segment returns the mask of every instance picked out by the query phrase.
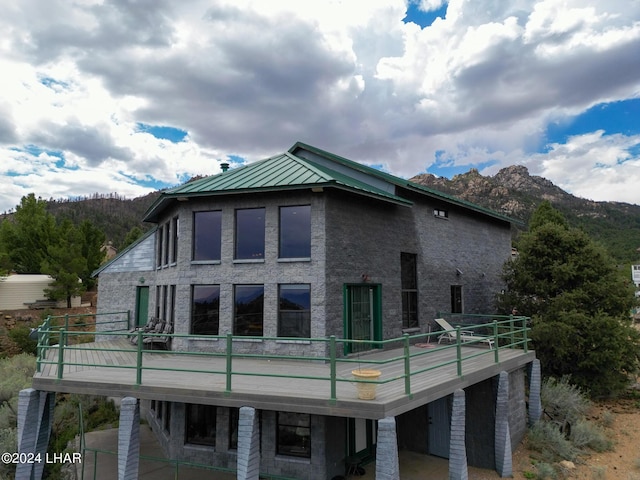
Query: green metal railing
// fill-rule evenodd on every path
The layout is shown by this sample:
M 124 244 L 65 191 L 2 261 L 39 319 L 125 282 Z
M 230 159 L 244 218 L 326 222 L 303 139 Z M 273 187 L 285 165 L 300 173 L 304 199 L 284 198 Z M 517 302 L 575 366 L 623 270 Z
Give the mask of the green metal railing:
M 442 331 L 415 335 L 406 334 L 401 337 L 381 341 L 344 339 L 333 336 L 326 338 L 303 338 L 312 348 L 313 344 L 323 343 L 329 356 L 308 356 L 246 353 L 234 351 L 234 341 L 258 340 L 263 341 L 300 341 L 300 338 L 234 336 L 230 334 L 221 336 L 205 336 L 181 334 L 154 334 L 144 333 L 140 330 L 134 333 L 127 331 L 109 331 L 91 332 L 67 330 L 63 327 L 56 328 L 43 323 L 38 349 L 37 372 L 41 372 L 41 366 L 47 364 L 57 364 L 57 379 L 64 379 L 64 366 L 78 366 L 129 369 L 136 370 L 135 386 L 143 385 L 143 373 L 147 371 L 190 372 L 225 376 L 225 393 L 232 392 L 234 377 L 245 376 L 299 379 L 325 381 L 330 383 L 330 401 L 335 402 L 337 398 L 337 386 L 338 382 L 385 384 L 399 380 L 404 381 L 404 394 L 412 397 L 411 380 L 413 376 L 450 365 L 455 364 L 458 376 L 462 376 L 463 362 L 483 355 L 493 355 L 495 363 L 500 362 L 500 352 L 506 349 L 521 349 L 526 353 L 528 349 L 528 317 L 474 316 L 475 321 L 491 320 L 485 323 L 464 326 L 464 331 L 490 332 L 494 348 L 465 349 L 461 347 L 485 342 L 486 335 L 477 334 L 477 339 L 462 338 L 460 325 L 456 325 L 457 343 L 441 345 L 436 342 Z M 325 362 L 330 366 L 328 375 L 314 375 L 246 372 L 236 368 L 234 360 L 240 358 L 258 360 L 292 360 L 308 362 Z M 225 350 L 220 352 L 165 351 L 145 350 L 143 337 L 167 336 L 173 339 L 217 339 L 225 342 Z M 144 354 L 160 353 L 180 357 L 194 357 L 225 358 L 224 370 L 184 368 L 169 368 L 144 365 Z M 71 362 L 64 358 L 65 351 L 80 349 L 109 352 L 127 352 L 135 354 L 135 365 L 113 365 Z M 339 364 L 382 366 L 400 361 L 403 365 L 403 374 L 372 380 L 340 378 L 337 373 Z M 100 342 L 96 342 L 92 347 L 74 345 L 72 338 L 95 334 L 108 338 L 128 338 L 137 334 L 137 344 L 128 349 L 100 348 Z M 398 349 L 400 353 L 390 358 L 380 359 L 364 358 L 360 355 L 340 357 L 336 353 L 346 344 L 365 344 L 375 349 Z M 412 370 L 411 360 L 447 349 L 455 349 L 456 354 L 449 360 Z M 424 342 L 432 344 L 434 348 L 424 349 L 410 349 L 412 344 Z M 55 351 L 55 360 L 46 356 L 48 351 Z M 48 344 L 52 337 L 57 338 L 57 345 Z
M 128 331 L 131 327 L 131 316 L 130 311 L 117 312 L 86 314 L 69 314 L 57 316 L 49 315 L 37 329 L 37 340 L 38 342 L 36 351 L 37 363 L 37 372 L 40 372 L 41 363 L 44 359 L 44 355 L 51 345 L 51 343 L 57 339 L 59 343 L 61 339 L 66 343 L 69 335 L 59 335 L 60 329 L 65 332 L 75 331 L 80 328 L 93 327 L 106 324 L 116 326 L 120 324 L 124 324 L 122 327 Z M 97 320 L 99 316 L 112 316 L 124 317 L 123 318 L 101 322 Z M 77 337 L 75 338 L 87 341 L 92 339 L 96 332 L 92 331 L 87 331 L 85 336 L 81 338 Z M 70 321 L 73 319 L 80 319 L 81 321 Z M 122 331 L 122 329 L 115 329 L 115 331 Z

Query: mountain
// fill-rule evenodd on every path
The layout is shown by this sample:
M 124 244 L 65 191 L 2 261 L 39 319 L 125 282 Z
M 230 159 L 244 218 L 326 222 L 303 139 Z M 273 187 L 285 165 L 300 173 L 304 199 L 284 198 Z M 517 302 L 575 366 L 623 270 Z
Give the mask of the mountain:
M 557 209 L 563 213 L 571 225 L 582 229 L 606 247 L 614 258 L 621 263 L 639 263 L 640 256 L 640 205 L 617 202 L 597 202 L 577 197 L 561 189 L 545 178 L 531 175 L 525 166 L 511 166 L 502 169 L 494 176 L 483 176 L 475 168 L 464 174 L 455 175 L 451 180 L 429 174 L 421 174 L 411 178 L 411 181 L 493 210 L 523 222 L 527 223 L 532 213 L 543 200 L 547 200 Z

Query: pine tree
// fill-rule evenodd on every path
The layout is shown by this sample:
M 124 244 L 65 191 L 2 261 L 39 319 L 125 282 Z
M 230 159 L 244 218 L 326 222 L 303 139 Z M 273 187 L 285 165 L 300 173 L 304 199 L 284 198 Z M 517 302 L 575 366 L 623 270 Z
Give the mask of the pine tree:
M 629 313 L 633 302 L 633 287 L 602 246 L 591 240 L 583 231 L 569 227 L 563 216 L 545 201 L 532 216 L 529 232 L 522 234 L 517 244 L 518 256 L 505 265 L 504 277 L 508 288 L 497 300 L 501 311 L 510 312 L 514 307 L 522 314 L 532 317 L 533 325 L 531 335 L 544 374 L 559 377 L 570 375 L 573 383 L 595 396 L 614 394 L 627 386 L 640 365 L 640 335 L 632 325 Z

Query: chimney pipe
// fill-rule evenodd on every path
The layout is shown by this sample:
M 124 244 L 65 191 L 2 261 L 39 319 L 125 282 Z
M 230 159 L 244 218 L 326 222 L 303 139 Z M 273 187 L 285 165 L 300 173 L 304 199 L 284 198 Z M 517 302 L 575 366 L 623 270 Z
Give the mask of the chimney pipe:
M 225 162 L 220 164 L 220 169 L 221 167 L 222 172 L 226 172 L 229 168 L 229 163 Z

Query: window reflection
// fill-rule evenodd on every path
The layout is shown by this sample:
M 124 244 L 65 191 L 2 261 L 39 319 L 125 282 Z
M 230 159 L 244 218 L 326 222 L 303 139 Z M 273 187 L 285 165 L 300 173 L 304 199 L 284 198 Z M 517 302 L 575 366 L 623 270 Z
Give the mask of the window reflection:
M 263 259 L 265 248 L 265 208 L 256 208 L 254 209 L 244 209 L 236 210 L 236 226 L 235 259 Z

